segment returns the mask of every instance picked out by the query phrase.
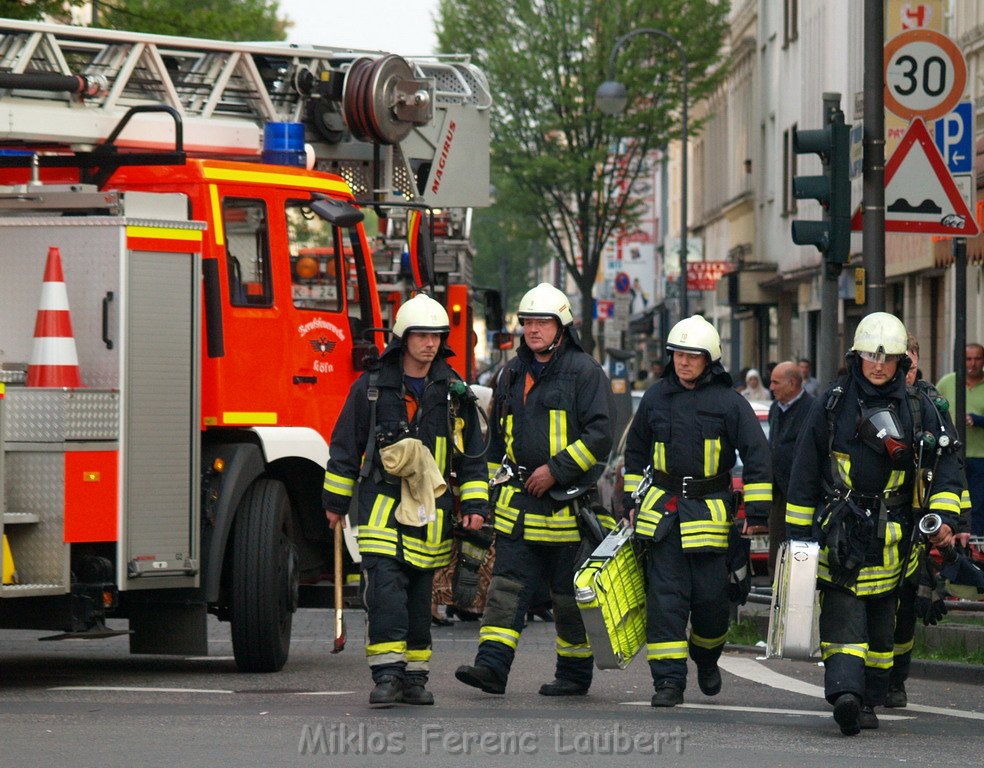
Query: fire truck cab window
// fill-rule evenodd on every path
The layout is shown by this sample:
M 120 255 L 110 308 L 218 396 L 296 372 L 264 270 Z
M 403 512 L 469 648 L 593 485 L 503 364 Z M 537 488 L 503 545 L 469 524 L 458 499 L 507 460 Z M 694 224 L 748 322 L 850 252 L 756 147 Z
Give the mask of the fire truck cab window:
M 272 306 L 272 284 L 270 274 L 270 258 L 268 220 L 265 201 L 260 200 L 233 198 L 224 198 L 222 205 L 231 304 L 235 306 L 266 307 Z
M 347 263 L 351 262 L 351 254 L 346 254 L 340 230 L 318 216 L 308 207 L 309 201 L 288 201 L 285 212 L 290 256 L 293 304 L 296 308 L 337 312 L 342 309 L 342 294 L 340 288 Z

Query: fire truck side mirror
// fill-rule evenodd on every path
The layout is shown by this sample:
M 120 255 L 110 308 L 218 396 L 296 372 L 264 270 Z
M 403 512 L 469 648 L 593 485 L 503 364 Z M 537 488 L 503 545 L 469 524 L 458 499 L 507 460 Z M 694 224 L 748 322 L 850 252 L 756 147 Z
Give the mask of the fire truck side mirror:
M 329 198 L 318 198 L 311 203 L 311 210 L 320 217 L 331 224 L 340 227 L 351 227 L 363 221 L 364 217 L 363 212 L 350 203 Z
M 408 212 L 407 225 L 407 239 L 409 260 L 415 289 L 419 290 L 433 283 L 433 244 L 428 220 L 420 210 L 412 210 Z
M 513 348 L 513 335 L 508 331 L 497 331 L 492 334 L 492 344 L 495 349 L 502 350 L 508 350 Z

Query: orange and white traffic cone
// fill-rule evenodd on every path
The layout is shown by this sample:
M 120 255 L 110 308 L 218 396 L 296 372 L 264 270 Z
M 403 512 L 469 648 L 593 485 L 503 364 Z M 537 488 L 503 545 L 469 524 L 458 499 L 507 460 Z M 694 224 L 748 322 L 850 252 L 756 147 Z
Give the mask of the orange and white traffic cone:
M 27 371 L 26 386 L 43 387 L 61 387 L 74 388 L 82 386 L 78 357 L 72 327 L 67 293 L 59 248 L 49 247 L 42 288 L 40 304 L 36 319 L 33 348 Z

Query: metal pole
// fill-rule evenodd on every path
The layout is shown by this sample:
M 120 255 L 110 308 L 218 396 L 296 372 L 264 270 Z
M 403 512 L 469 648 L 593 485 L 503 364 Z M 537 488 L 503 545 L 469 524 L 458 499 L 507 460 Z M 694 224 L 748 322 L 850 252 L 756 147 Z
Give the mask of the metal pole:
M 824 386 L 835 379 L 840 363 L 840 346 L 838 329 L 839 289 L 839 279 L 842 268 L 842 264 L 824 259 L 821 264 L 822 273 L 821 282 L 821 307 L 817 367 L 818 379 Z M 841 93 L 825 92 L 823 96 L 823 107 L 822 124 L 826 127 L 830 122 L 831 114 L 840 109 Z
M 966 447 L 966 370 L 965 361 L 967 340 L 966 335 L 967 295 L 967 262 L 966 239 L 957 237 L 952 239 L 952 252 L 954 257 L 955 287 L 954 308 L 955 312 L 954 349 L 953 355 L 955 375 L 955 412 L 953 416 L 961 444 L 961 452 L 965 457 Z
M 863 223 L 862 242 L 863 262 L 866 272 L 867 294 L 866 311 L 885 311 L 886 284 L 885 279 L 885 144 L 883 74 L 884 22 L 884 0 L 865 0 L 864 8 L 863 77 L 864 90 L 863 131 Z

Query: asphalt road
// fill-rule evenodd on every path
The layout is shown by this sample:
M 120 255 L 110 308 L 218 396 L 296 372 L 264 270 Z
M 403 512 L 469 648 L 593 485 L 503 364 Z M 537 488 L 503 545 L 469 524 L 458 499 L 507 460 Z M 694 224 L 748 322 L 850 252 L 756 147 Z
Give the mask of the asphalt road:
M 536 621 L 525 630 L 506 696 L 490 696 L 456 682 L 452 670 L 472 659 L 478 638 L 475 623 L 435 629 L 432 681 L 436 707 L 368 708 L 369 675 L 362 650 L 364 624 L 361 611 L 347 612 L 348 648 L 332 656 L 332 612 L 301 610 L 296 619 L 290 660 L 282 672 L 269 675 L 238 674 L 232 659 L 227 625 L 212 622 L 209 658 L 130 657 L 125 640 L 37 642 L 42 633 L 0 631 L 0 767 L 65 766 L 286 766 L 455 767 L 485 765 L 524 767 L 622 765 L 803 767 L 808 766 L 980 766 L 984 760 L 984 688 L 976 684 L 922 679 L 909 680 L 910 708 L 883 713 L 880 730 L 842 738 L 822 697 L 822 669 L 812 663 L 759 660 L 752 654 L 729 653 L 723 658 L 724 688 L 714 699 L 699 694 L 693 668 L 684 706 L 658 711 L 648 706 L 652 688 L 645 662 L 637 658 L 627 670 L 598 672 L 589 696 L 560 700 L 538 696 L 539 685 L 553 677 L 553 625 Z

